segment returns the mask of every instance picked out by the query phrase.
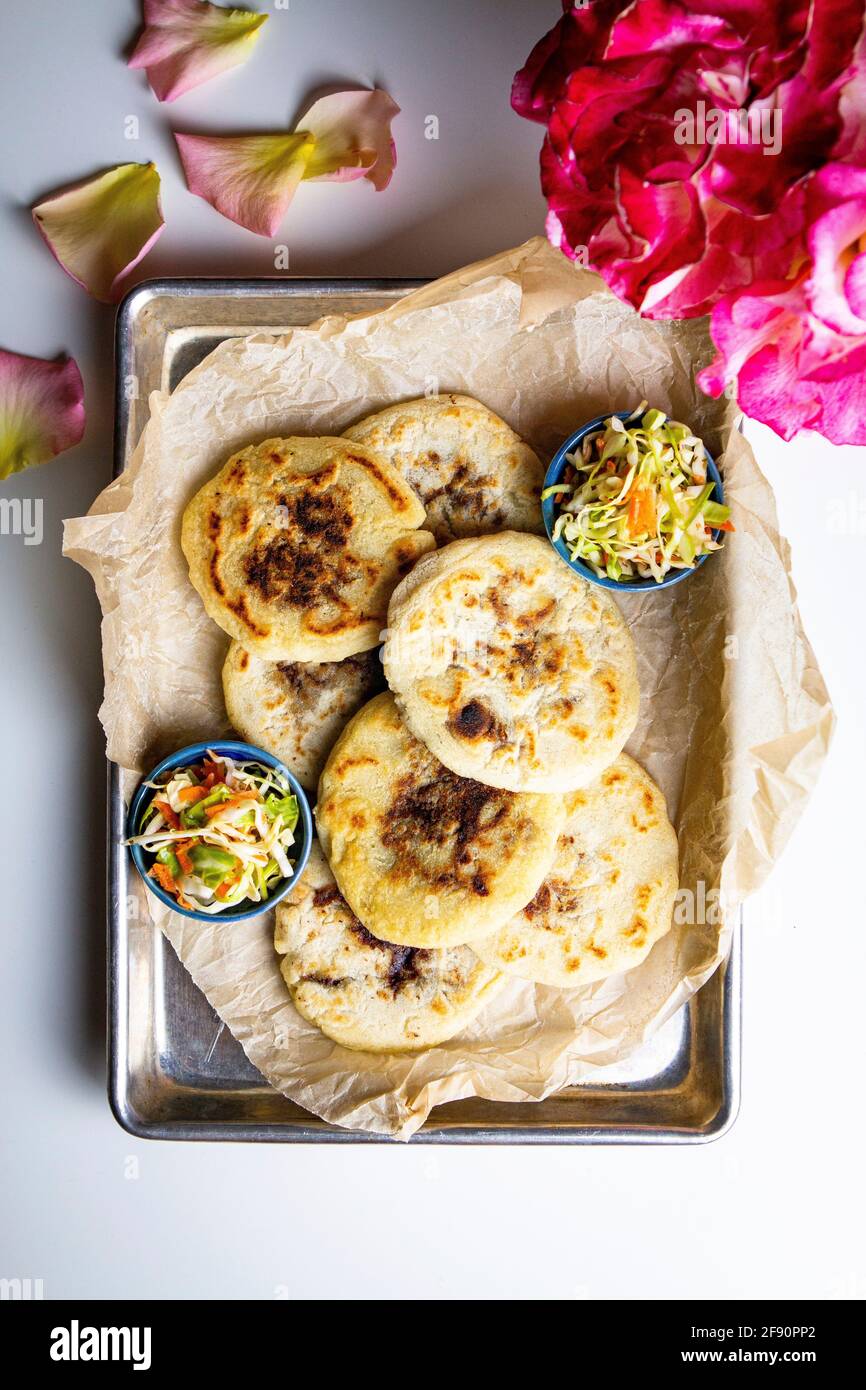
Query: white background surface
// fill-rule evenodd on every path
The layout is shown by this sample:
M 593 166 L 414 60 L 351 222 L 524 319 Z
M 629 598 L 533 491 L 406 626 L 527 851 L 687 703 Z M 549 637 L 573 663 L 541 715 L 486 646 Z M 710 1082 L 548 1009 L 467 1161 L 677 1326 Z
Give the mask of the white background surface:
M 526 239 L 543 226 L 536 161 L 542 131 L 509 111 L 510 76 L 560 11 L 554 0 L 295 0 L 272 16 L 249 65 L 165 107 L 122 61 L 138 25 L 135 0 L 40 0 L 38 7 L 1 0 L 3 189 L 0 210 L 0 345 L 40 356 L 71 351 L 85 375 L 89 427 L 82 447 L 4 486 L 5 495 L 44 498 L 45 534 L 41 547 L 0 536 L 0 622 L 2 626 L 2 922 L 0 1276 L 43 1278 L 46 1297 L 297 1297 L 860 1297 L 866 1295 L 863 1214 L 863 595 L 866 528 L 865 451 L 835 449 L 812 435 L 786 447 L 765 429 L 749 428 L 758 459 L 776 487 L 783 527 L 791 540 L 802 611 L 841 723 L 826 775 L 772 882 L 747 908 L 744 1097 L 741 1119 L 717 1145 L 684 1149 L 462 1149 L 144 1144 L 118 1129 L 105 1102 L 103 1044 L 103 742 L 96 715 L 102 687 L 97 606 L 88 576 L 60 557 L 61 518 L 83 513 L 110 476 L 113 317 L 62 274 L 29 222 L 28 207 L 49 190 L 118 161 L 156 159 L 168 227 L 138 275 L 273 273 L 273 246 L 232 225 L 185 191 L 169 128 L 219 131 L 280 128 L 320 83 L 380 83 L 399 101 L 397 176 L 382 196 L 365 184 L 301 186 L 281 233 L 295 274 L 436 274 Z M 424 140 L 424 116 L 440 117 L 440 141 Z M 124 140 L 124 117 L 140 116 L 139 142 Z

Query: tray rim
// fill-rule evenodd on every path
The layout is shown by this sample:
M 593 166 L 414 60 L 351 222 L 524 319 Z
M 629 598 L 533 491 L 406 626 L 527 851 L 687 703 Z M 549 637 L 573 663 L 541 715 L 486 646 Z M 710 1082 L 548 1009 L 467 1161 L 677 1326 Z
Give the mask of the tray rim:
M 124 810 L 119 767 L 107 759 L 107 863 L 106 906 L 107 928 L 107 1087 L 110 1109 L 121 1128 L 137 1139 L 195 1142 L 340 1143 L 396 1143 L 390 1136 L 327 1125 L 241 1123 L 221 1121 L 142 1121 L 131 1106 L 126 1086 L 128 1054 L 125 1024 L 128 1014 L 129 966 L 126 915 L 119 910 L 128 867 L 121 843 Z M 722 973 L 721 1030 L 722 1102 L 711 1122 L 701 1130 L 660 1126 L 565 1127 L 558 1129 L 543 1125 L 490 1127 L 471 1125 L 449 1128 L 423 1128 L 410 1137 L 409 1144 L 504 1145 L 688 1145 L 712 1143 L 730 1131 L 740 1112 L 742 1059 L 742 908 L 733 931 L 729 955 L 719 968 Z M 128 291 L 118 306 L 114 334 L 115 402 L 112 480 L 125 470 L 131 407 L 123 387 L 134 312 L 152 299 L 168 295 L 192 299 L 213 294 L 234 298 L 273 296 L 288 299 L 300 294 L 330 295 L 384 291 L 410 291 L 431 283 L 427 277 L 255 277 L 232 278 L 204 277 L 162 277 L 144 280 Z M 695 994 L 683 1007 L 691 1009 Z

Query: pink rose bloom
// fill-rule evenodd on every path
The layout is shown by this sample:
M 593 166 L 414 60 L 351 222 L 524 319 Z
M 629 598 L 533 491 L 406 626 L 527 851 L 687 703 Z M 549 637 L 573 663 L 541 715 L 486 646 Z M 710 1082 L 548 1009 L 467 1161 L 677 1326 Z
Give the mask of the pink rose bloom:
M 537 46 L 513 84 L 512 103 L 518 112 L 547 126 L 541 158 L 542 184 L 549 206 L 547 233 L 555 246 L 599 271 L 614 291 L 649 317 L 688 317 L 712 312 L 711 330 L 720 355 L 700 381 L 713 392 L 736 380 L 741 406 L 788 437 L 806 425 L 849 443 L 865 441 L 866 387 L 862 379 L 862 271 L 847 268 L 861 257 L 859 219 L 866 152 L 865 0 L 618 0 L 594 0 L 582 7 L 564 0 L 564 17 Z

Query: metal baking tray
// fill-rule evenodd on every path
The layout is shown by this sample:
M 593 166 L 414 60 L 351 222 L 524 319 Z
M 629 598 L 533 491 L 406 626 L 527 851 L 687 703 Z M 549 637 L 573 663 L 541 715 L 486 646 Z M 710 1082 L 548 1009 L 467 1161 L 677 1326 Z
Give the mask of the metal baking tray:
M 336 1128 L 297 1106 L 267 1084 L 192 981 L 164 936 L 148 922 L 144 890 L 122 844 L 125 812 L 117 767 L 110 767 L 108 828 L 109 1092 L 114 1115 L 126 1130 L 143 1138 L 288 1142 L 384 1142 L 383 1137 Z M 698 1143 L 719 1137 L 734 1122 L 739 1104 L 741 991 L 739 928 L 729 962 L 625 1064 L 605 1068 L 596 1080 L 568 1088 L 538 1103 L 513 1104 L 467 1099 L 436 1108 L 411 1143 Z M 226 337 L 309 324 L 326 313 L 353 314 L 386 306 L 425 281 L 274 278 L 246 280 L 188 279 L 149 281 L 132 290 L 119 309 L 116 334 L 115 477 L 125 466 L 147 420 L 150 391 L 171 389 Z

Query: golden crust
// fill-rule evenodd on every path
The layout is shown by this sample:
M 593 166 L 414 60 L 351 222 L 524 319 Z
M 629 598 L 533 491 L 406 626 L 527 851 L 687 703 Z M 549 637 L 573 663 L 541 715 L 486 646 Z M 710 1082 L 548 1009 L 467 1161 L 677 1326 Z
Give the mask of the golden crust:
M 627 755 L 622 755 L 589 786 L 566 797 L 566 821 L 560 833 L 554 861 L 536 896 L 497 933 L 474 944 L 474 949 L 490 965 L 521 978 L 570 989 L 637 966 L 670 928 L 678 881 L 678 847 L 676 834 L 669 821 L 663 794 L 646 772 Z
M 274 663 L 263 660 L 236 642 L 231 642 L 222 673 L 226 709 L 233 726 L 244 739 L 282 759 L 307 791 L 314 791 L 329 751 L 346 722 L 371 696 L 385 687 L 384 674 L 378 650 L 360 653 L 337 662 L 313 663 Z
M 393 467 L 363 447 L 335 437 L 272 439 L 240 451 L 195 496 L 184 511 L 181 541 L 192 581 L 209 615 L 231 636 L 265 659 L 291 661 L 338 660 L 377 645 L 392 588 L 421 555 L 435 546 L 431 534 L 420 530 L 424 514 L 419 500 Z
M 473 398 L 457 394 L 446 394 L 399 403 L 363 419 L 344 433 L 346 438 L 370 447 L 397 469 L 421 499 L 426 509 L 426 526 L 441 545 L 460 537 L 510 530 L 544 533 L 539 501 L 545 469 L 533 450 L 499 417 Z
M 386 676 L 409 728 L 451 771 L 490 785 L 518 791 L 569 791 L 589 783 L 621 750 L 637 721 L 639 698 L 634 644 L 614 600 L 572 572 L 545 539 L 508 531 L 499 535 L 455 542 L 420 561 L 392 594 L 383 657 Z
M 380 938 L 403 945 L 427 947 L 465 943 L 497 929 L 533 897 L 551 863 L 564 811 L 563 798 L 511 793 L 451 774 L 407 729 L 389 692 L 375 697 L 350 721 L 335 745 L 322 774 L 316 817 L 321 841 L 341 891 L 364 926 Z
M 466 1027 L 504 982 L 502 974 L 482 963 L 467 945 L 431 951 L 380 941 L 362 926 L 343 898 L 318 844 L 314 844 L 301 881 L 276 909 L 275 948 L 284 958 L 280 967 L 297 1011 L 333 1040 L 348 1048 L 377 1052 L 399 1052 L 438 1045 Z

